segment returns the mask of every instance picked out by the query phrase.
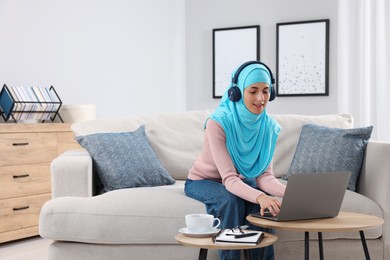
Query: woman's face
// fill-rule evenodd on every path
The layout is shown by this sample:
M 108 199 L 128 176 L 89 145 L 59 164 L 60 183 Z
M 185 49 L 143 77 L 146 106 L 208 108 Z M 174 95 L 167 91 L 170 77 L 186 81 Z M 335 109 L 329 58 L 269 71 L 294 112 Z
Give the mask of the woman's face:
M 266 83 L 254 83 L 246 88 L 244 91 L 244 103 L 248 110 L 251 112 L 255 114 L 261 114 L 264 110 L 269 100 L 270 96 L 270 89 L 268 84 Z

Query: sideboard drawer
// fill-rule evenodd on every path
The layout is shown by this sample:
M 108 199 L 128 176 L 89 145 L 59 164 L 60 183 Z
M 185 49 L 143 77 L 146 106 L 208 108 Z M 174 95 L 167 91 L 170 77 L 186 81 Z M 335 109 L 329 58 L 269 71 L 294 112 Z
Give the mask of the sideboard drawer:
M 7 231 L 36 226 L 39 221 L 39 216 L 42 205 L 51 198 L 51 194 L 41 194 L 39 195 L 29 196 L 18 198 L 6 199 L 0 200 L 0 232 L 5 232 Z
M 49 162 L 55 158 L 58 154 L 57 147 L 57 135 L 54 133 L 15 133 L 13 134 L 5 134 L 1 135 L 0 142 L 0 151 L 4 155 L 0 157 L 0 166 L 12 165 L 25 164 L 38 163 Z
M 8 198 L 24 196 L 29 195 L 46 193 L 50 193 L 51 189 L 50 176 L 50 163 L 43 164 L 24 165 L 16 166 L 6 166 L 0 167 L 0 181 L 1 185 L 0 194 L 0 199 L 4 199 Z

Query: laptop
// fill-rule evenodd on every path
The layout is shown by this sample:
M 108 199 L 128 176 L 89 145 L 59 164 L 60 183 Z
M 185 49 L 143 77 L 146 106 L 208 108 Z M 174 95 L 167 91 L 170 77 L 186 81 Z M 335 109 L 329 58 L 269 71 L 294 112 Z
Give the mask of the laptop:
M 251 214 L 251 216 L 278 221 L 303 220 L 308 219 L 329 218 L 337 216 L 339 212 L 351 174 L 350 172 L 336 172 L 334 173 L 310 173 L 294 174 L 289 176 L 288 181 L 279 214 L 275 217 L 269 212 L 265 213 L 262 217 L 259 213 Z

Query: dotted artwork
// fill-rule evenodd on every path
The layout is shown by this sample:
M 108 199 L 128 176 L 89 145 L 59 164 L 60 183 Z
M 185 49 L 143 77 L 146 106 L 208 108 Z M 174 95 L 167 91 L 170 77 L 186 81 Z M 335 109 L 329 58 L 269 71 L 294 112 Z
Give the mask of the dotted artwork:
M 326 85 L 326 42 L 325 23 L 304 23 L 300 24 L 291 24 L 279 27 L 278 72 L 278 86 L 279 94 L 283 95 L 296 94 L 325 94 Z

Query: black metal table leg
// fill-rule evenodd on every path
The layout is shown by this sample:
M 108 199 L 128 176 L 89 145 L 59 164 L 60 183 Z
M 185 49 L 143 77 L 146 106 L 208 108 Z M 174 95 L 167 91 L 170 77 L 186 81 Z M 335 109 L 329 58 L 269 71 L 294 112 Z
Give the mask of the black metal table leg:
M 318 232 L 318 238 L 319 250 L 319 254 L 320 260 L 323 260 L 324 259 L 323 248 L 322 232 Z
M 366 260 L 370 260 L 370 257 L 368 249 L 366 242 L 365 236 L 363 230 L 362 230 L 360 231 L 359 231 L 361 239 L 361 240 L 363 247 L 365 255 Z
M 202 260 L 206 260 L 207 258 L 208 249 L 202 248 L 201 248 L 199 252 L 199 258 L 197 259 Z
M 309 232 L 305 232 L 305 260 L 309 260 Z

